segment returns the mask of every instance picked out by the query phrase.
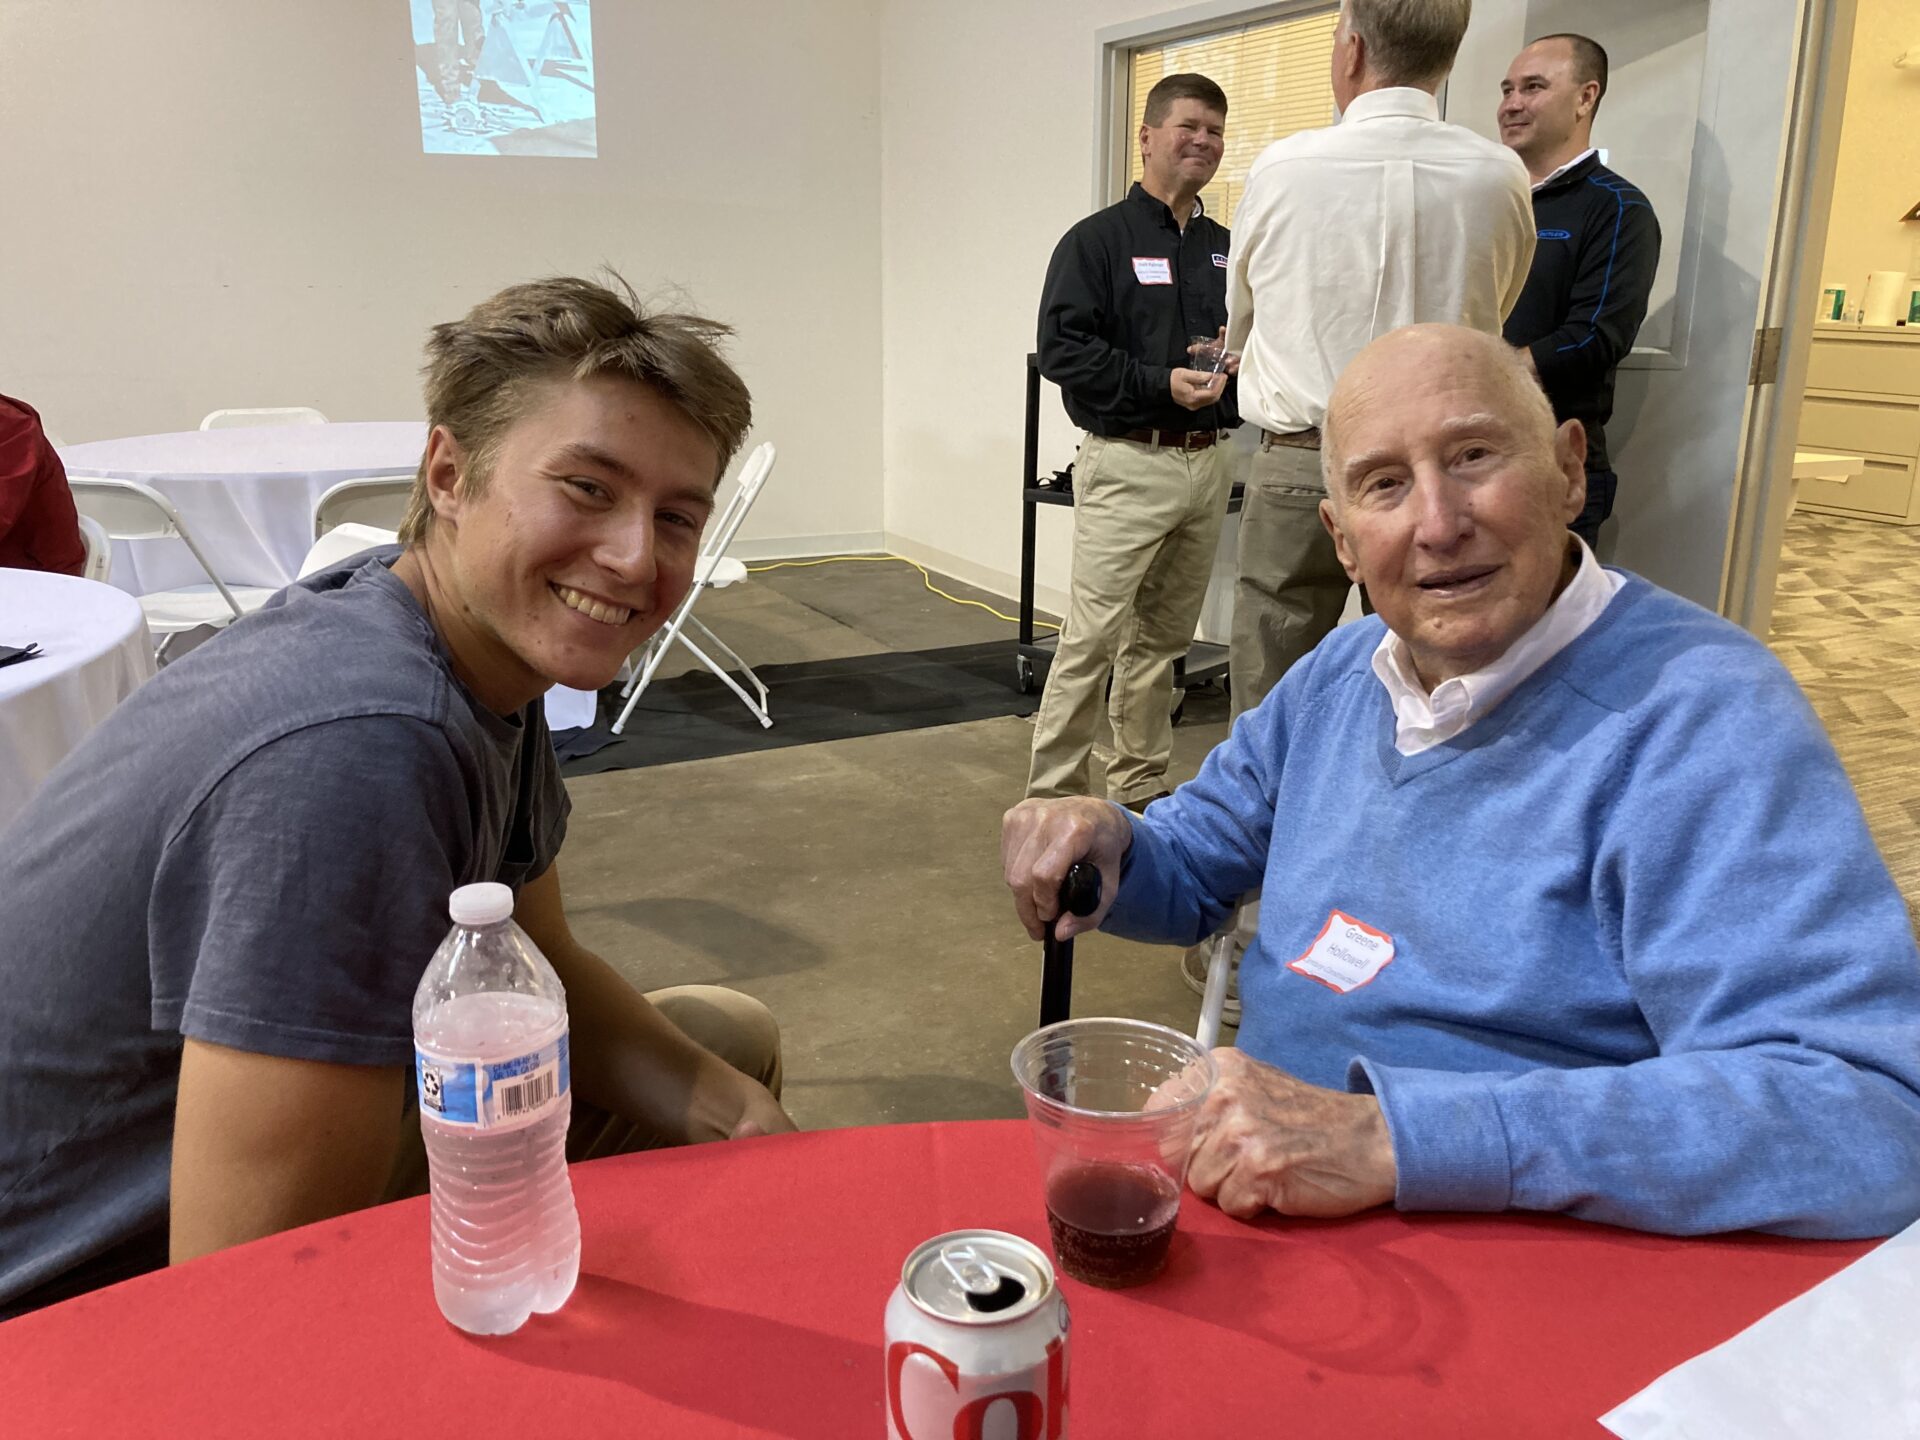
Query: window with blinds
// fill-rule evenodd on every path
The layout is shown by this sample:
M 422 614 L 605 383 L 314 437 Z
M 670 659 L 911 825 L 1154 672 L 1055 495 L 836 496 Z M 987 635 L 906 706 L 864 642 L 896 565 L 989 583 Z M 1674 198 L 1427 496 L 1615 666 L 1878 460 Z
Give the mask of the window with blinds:
M 1223 88 L 1229 103 L 1224 159 L 1212 183 L 1201 194 L 1208 214 L 1229 227 L 1248 169 L 1267 144 L 1298 131 L 1328 125 L 1335 119 L 1330 73 L 1333 36 L 1338 20 L 1337 4 L 1323 13 L 1258 22 L 1137 50 L 1130 57 L 1130 83 L 1124 144 L 1129 157 L 1127 176 L 1129 186 L 1143 174 L 1137 134 L 1147 92 L 1167 74 L 1195 72 L 1208 76 Z

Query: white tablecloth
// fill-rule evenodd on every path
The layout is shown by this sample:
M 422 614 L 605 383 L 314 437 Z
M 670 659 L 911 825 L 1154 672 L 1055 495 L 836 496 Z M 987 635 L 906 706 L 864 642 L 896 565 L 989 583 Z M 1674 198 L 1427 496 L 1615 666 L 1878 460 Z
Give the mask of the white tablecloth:
M 35 571 L 0 568 L 0 645 L 39 644 L 41 655 L 0 668 L 0 829 L 4 829 L 51 770 L 126 696 L 154 673 L 153 643 L 138 602 L 119 590 L 93 581 Z
M 419 463 L 427 434 L 424 421 L 331 423 L 327 425 L 248 427 L 142 436 L 69 445 L 59 451 L 69 474 L 131 479 L 153 486 L 173 503 L 221 579 L 231 584 L 280 587 L 292 580 L 312 543 L 312 508 L 324 491 L 345 478 L 413 471 Z M 131 594 L 206 582 L 185 546 L 175 541 L 115 542 L 111 584 Z

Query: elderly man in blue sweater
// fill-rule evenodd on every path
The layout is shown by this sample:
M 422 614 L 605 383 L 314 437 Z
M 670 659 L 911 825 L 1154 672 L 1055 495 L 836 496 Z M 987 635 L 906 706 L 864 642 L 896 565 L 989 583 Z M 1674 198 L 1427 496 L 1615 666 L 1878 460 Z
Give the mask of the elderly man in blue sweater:
M 1631 574 L 1602 568 L 1567 525 L 1584 503 L 1584 440 L 1578 420 L 1555 427 L 1545 397 L 1494 336 L 1422 325 L 1377 340 L 1343 373 L 1327 413 L 1323 517 L 1350 577 L 1366 586 L 1379 614 L 1335 632 L 1238 723 L 1195 780 L 1139 817 L 1092 798 L 1022 802 L 1005 819 L 1002 857 L 1020 916 L 1033 936 L 1099 927 L 1130 938 L 1186 945 L 1214 931 L 1240 894 L 1261 885 L 1268 902 L 1240 973 L 1245 1019 L 1201 1120 L 1190 1170 L 1192 1188 L 1234 1214 L 1341 1215 L 1390 1201 L 1403 1209 L 1557 1211 L 1624 1226 L 1680 1234 L 1758 1228 L 1804 1237 L 1883 1236 L 1920 1217 L 1920 961 L 1909 920 L 1838 760 L 1795 683 L 1764 647 L 1733 625 Z M 1057 914 L 1058 883 L 1081 857 L 1103 870 L 1107 906 L 1083 920 Z

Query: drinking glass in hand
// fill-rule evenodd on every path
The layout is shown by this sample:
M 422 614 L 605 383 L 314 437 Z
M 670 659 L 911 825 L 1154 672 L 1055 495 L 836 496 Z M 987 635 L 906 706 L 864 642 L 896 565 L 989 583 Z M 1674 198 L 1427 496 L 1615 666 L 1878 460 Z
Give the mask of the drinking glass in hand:
M 1190 368 L 1216 375 L 1222 371 L 1226 358 L 1225 348 L 1218 334 L 1191 336 L 1189 346 Z
M 1192 1038 L 1164 1026 L 1123 1019 L 1083 1019 L 1060 1022 L 1033 1032 L 1016 1047 L 1011 1062 L 1022 1087 L 1044 1173 L 1051 1243 L 1063 1271 L 1094 1286 L 1118 1288 L 1151 1280 L 1164 1267 L 1175 1228 L 1195 1122 L 1202 1102 L 1218 1076 L 1215 1062 Z

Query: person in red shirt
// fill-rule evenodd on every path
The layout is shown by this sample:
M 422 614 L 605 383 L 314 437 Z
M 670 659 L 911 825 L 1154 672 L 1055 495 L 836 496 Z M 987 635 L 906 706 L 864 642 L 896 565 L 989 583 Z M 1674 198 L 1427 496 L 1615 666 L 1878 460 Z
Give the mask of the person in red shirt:
M 86 551 L 63 465 L 43 429 L 37 412 L 21 401 L 0 395 L 0 567 L 33 569 L 80 575 L 85 567 Z

